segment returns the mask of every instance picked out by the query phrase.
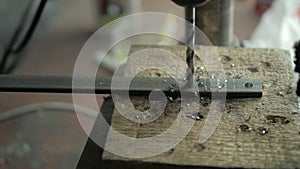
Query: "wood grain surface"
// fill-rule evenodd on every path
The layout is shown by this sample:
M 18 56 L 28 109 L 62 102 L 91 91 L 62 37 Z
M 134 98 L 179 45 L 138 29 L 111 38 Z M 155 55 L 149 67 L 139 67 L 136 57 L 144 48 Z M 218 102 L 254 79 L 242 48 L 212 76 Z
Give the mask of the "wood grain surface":
M 300 116 L 297 106 L 297 98 L 294 91 L 292 63 L 288 52 L 274 49 L 254 49 L 236 48 L 214 47 L 217 53 L 223 66 L 226 78 L 237 78 L 241 77 L 250 78 L 255 78 L 263 80 L 263 97 L 255 99 L 237 99 L 227 100 L 220 123 L 215 131 L 208 141 L 203 144 L 199 144 L 199 134 L 210 109 L 210 100 L 204 100 L 198 103 L 199 111 L 204 118 L 200 120 L 195 121 L 194 125 L 186 137 L 173 148 L 162 154 L 153 157 L 137 159 L 121 157 L 108 152 L 104 150 L 102 157 L 111 168 L 151 168 L 155 167 L 168 168 L 199 168 L 203 167 L 250 168 L 300 168 L 300 132 L 299 128 Z M 133 138 L 142 138 L 154 136 L 166 130 L 170 127 L 177 117 L 180 109 L 180 99 L 169 103 L 164 112 L 155 120 L 150 123 L 143 124 L 134 122 L 124 118 L 116 109 L 112 116 L 112 127 L 118 132 Z M 148 69 L 143 71 L 143 67 L 137 65 L 142 65 L 148 62 L 152 63 L 154 60 L 138 59 L 133 55 L 128 58 L 124 72 L 124 76 L 130 76 L 138 72 L 137 76 L 150 77 L 167 77 L 171 75 L 167 72 L 155 69 Z M 147 46 L 137 45 L 132 47 L 131 53 L 137 52 L 146 48 L 157 48 L 169 51 L 185 60 L 185 46 Z M 149 109 L 149 103 L 145 97 L 131 97 L 131 101 L 136 109 L 142 111 Z M 171 59 L 167 61 L 161 59 L 161 63 L 173 65 L 173 71 L 177 72 L 179 77 L 183 76 L 185 72 L 185 68 L 180 66 L 176 61 Z M 196 50 L 199 55 L 209 53 L 212 47 L 197 46 Z M 114 140 L 109 130 L 106 144 L 116 143 L 121 144 L 120 140 Z M 199 56 L 195 57 L 195 66 L 199 71 L 203 64 Z M 196 76 L 206 77 L 207 75 L 197 71 Z M 152 147 L 153 151 L 160 147 Z

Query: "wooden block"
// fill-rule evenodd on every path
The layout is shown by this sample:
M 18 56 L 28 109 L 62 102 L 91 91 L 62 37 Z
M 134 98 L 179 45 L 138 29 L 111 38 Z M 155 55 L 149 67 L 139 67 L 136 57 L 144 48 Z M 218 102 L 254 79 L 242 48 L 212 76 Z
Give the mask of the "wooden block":
M 192 129 L 186 137 L 170 151 L 154 157 L 138 159 L 132 159 L 118 156 L 108 152 L 104 151 L 102 158 L 115 168 L 151 168 L 156 167 L 169 168 L 203 167 L 258 168 L 300 168 L 300 135 L 299 125 L 300 119 L 299 110 L 297 110 L 297 98 L 295 94 L 295 88 L 293 84 L 293 74 L 290 56 L 287 51 L 272 49 L 256 49 L 234 48 L 216 47 L 227 76 L 231 79 L 237 75 L 247 78 L 255 78 L 263 80 L 263 97 L 256 99 L 239 99 L 227 100 L 224 112 L 221 121 L 213 135 L 203 144 L 199 146 L 199 133 L 204 124 L 205 120 L 196 121 Z M 119 132 L 125 135 L 135 138 L 141 138 L 154 136 L 164 131 L 169 128 L 177 117 L 180 108 L 179 101 L 169 103 L 168 107 L 160 117 L 151 123 L 141 125 L 124 118 L 116 109 L 112 116 L 112 127 Z M 171 52 L 181 57 L 185 60 L 185 46 L 134 46 L 131 52 L 139 51 L 145 48 L 160 48 Z M 149 69 L 142 72 L 137 76 L 152 77 L 167 77 L 168 73 L 157 70 Z M 133 97 L 131 100 L 137 110 L 147 109 L 148 104 L 145 98 L 141 97 Z M 125 76 L 131 74 L 135 69 L 139 63 L 135 62 L 134 58 L 129 58 L 124 73 Z M 200 111 L 207 118 L 210 103 L 207 99 L 206 104 L 200 103 Z M 197 56 L 195 59 L 195 66 L 199 67 L 203 65 Z M 208 48 L 199 45 L 196 49 L 200 53 Z M 267 133 L 262 135 L 260 133 L 261 126 L 267 129 Z M 184 68 L 175 67 L 174 70 L 184 73 Z M 108 134 L 107 142 L 114 142 L 109 137 L 112 132 L 110 130 Z

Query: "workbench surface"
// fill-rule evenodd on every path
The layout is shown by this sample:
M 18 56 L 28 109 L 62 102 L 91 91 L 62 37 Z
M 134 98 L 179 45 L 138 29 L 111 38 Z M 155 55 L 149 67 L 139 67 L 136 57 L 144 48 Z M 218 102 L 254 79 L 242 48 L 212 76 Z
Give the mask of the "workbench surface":
M 223 65 L 227 78 L 250 78 L 261 79 L 263 82 L 263 98 L 239 99 L 235 99 L 227 100 L 220 123 L 211 137 L 203 144 L 199 144 L 199 134 L 204 124 L 210 108 L 210 100 L 205 100 L 199 103 L 199 111 L 205 118 L 196 121 L 189 134 L 172 149 L 162 154 L 153 157 L 136 159 L 121 157 L 108 152 L 104 151 L 102 157 L 104 161 L 107 161 L 108 166 L 118 168 L 146 168 L 159 167 L 163 168 L 210 167 L 225 167 L 234 168 L 238 167 L 251 168 L 295 168 L 300 167 L 300 134 L 299 125 L 300 119 L 299 110 L 297 110 L 297 98 L 294 91 L 292 67 L 290 55 L 287 51 L 272 49 L 255 49 L 215 47 Z M 157 119 L 150 123 L 142 124 L 133 122 L 125 118 L 115 109 L 113 113 L 111 123 L 113 128 L 117 131 L 133 138 L 142 138 L 154 136 L 168 129 L 176 119 L 181 103 L 177 100 L 168 103 L 168 106 L 163 114 Z M 137 45 L 132 48 L 131 53 L 147 48 L 158 48 L 169 51 L 178 56 L 185 58 L 185 46 L 143 46 Z M 142 64 L 135 58 L 129 56 L 128 63 L 125 67 L 124 76 L 130 75 L 138 69 L 144 69 L 137 65 Z M 142 111 L 149 109 L 149 104 L 145 97 L 132 97 L 131 100 L 136 109 Z M 167 77 L 170 75 L 166 72 L 154 69 L 148 69 L 139 73 L 138 76 L 149 77 Z M 120 140 L 116 140 L 109 129 L 106 144 L 116 143 L 121 144 Z M 195 57 L 195 68 L 203 66 L 200 57 Z M 174 66 L 174 71 L 185 73 L 185 68 Z M 199 45 L 196 50 L 200 53 L 209 49 Z M 177 65 L 172 61 L 166 62 L 167 63 Z M 153 146 L 153 151 L 157 148 Z M 201 74 L 200 77 L 206 77 Z

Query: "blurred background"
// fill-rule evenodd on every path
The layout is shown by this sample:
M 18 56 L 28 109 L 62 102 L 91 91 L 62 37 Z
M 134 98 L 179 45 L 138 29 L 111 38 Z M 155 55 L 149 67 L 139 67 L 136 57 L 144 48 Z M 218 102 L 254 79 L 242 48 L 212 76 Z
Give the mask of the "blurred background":
M 105 0 L 49 0 L 46 5 L 39 22 L 31 39 L 25 49 L 14 57 L 20 58 L 18 65 L 12 73 L 22 75 L 67 75 L 72 76 L 74 65 L 77 57 L 82 47 L 91 35 L 103 25 L 123 15 L 139 12 L 149 11 L 154 12 L 164 12 L 184 17 L 184 9 L 174 4 L 169 0 L 113 0 L 109 1 Z M 3 169 L 19 168 L 38 169 L 42 168 L 49 169 L 75 168 L 88 137 L 83 130 L 74 112 L 69 107 L 53 110 L 39 110 L 13 119 L 0 122 L 0 168 Z M 272 1 L 239 0 L 235 0 L 234 19 L 234 32 L 237 37 L 244 40 L 250 39 L 252 33 L 258 24 L 263 13 L 269 8 Z M 12 38 L 14 32 L 24 16 L 26 9 L 33 0 L 0 0 L 0 57 L 5 52 L 5 48 Z M 0 114 L 26 105 L 49 102 L 62 103 L 72 103 L 72 95 L 68 94 L 32 94 L 0 93 Z M 110 76 L 114 68 L 114 64 L 120 60 L 117 55 L 112 54 L 105 64 L 99 68 L 99 75 L 106 76 Z M 97 57 L 95 57 L 95 62 L 85 63 L 89 66 L 95 66 L 97 62 Z M 99 94 L 98 100 L 98 104 L 102 105 L 102 98 Z M 92 108 L 87 102 L 84 106 Z

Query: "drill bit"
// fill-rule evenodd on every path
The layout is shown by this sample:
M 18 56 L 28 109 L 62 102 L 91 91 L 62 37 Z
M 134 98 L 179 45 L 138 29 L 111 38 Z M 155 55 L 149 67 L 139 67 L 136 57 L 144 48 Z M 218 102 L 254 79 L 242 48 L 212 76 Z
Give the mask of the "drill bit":
M 195 37 L 195 7 L 191 6 L 187 6 L 185 9 L 186 13 L 186 20 L 191 23 L 189 23 L 187 24 L 186 31 L 186 41 L 187 45 L 186 56 L 186 61 L 188 66 L 187 73 L 188 86 L 191 87 L 193 84 L 194 65 L 194 55 Z

